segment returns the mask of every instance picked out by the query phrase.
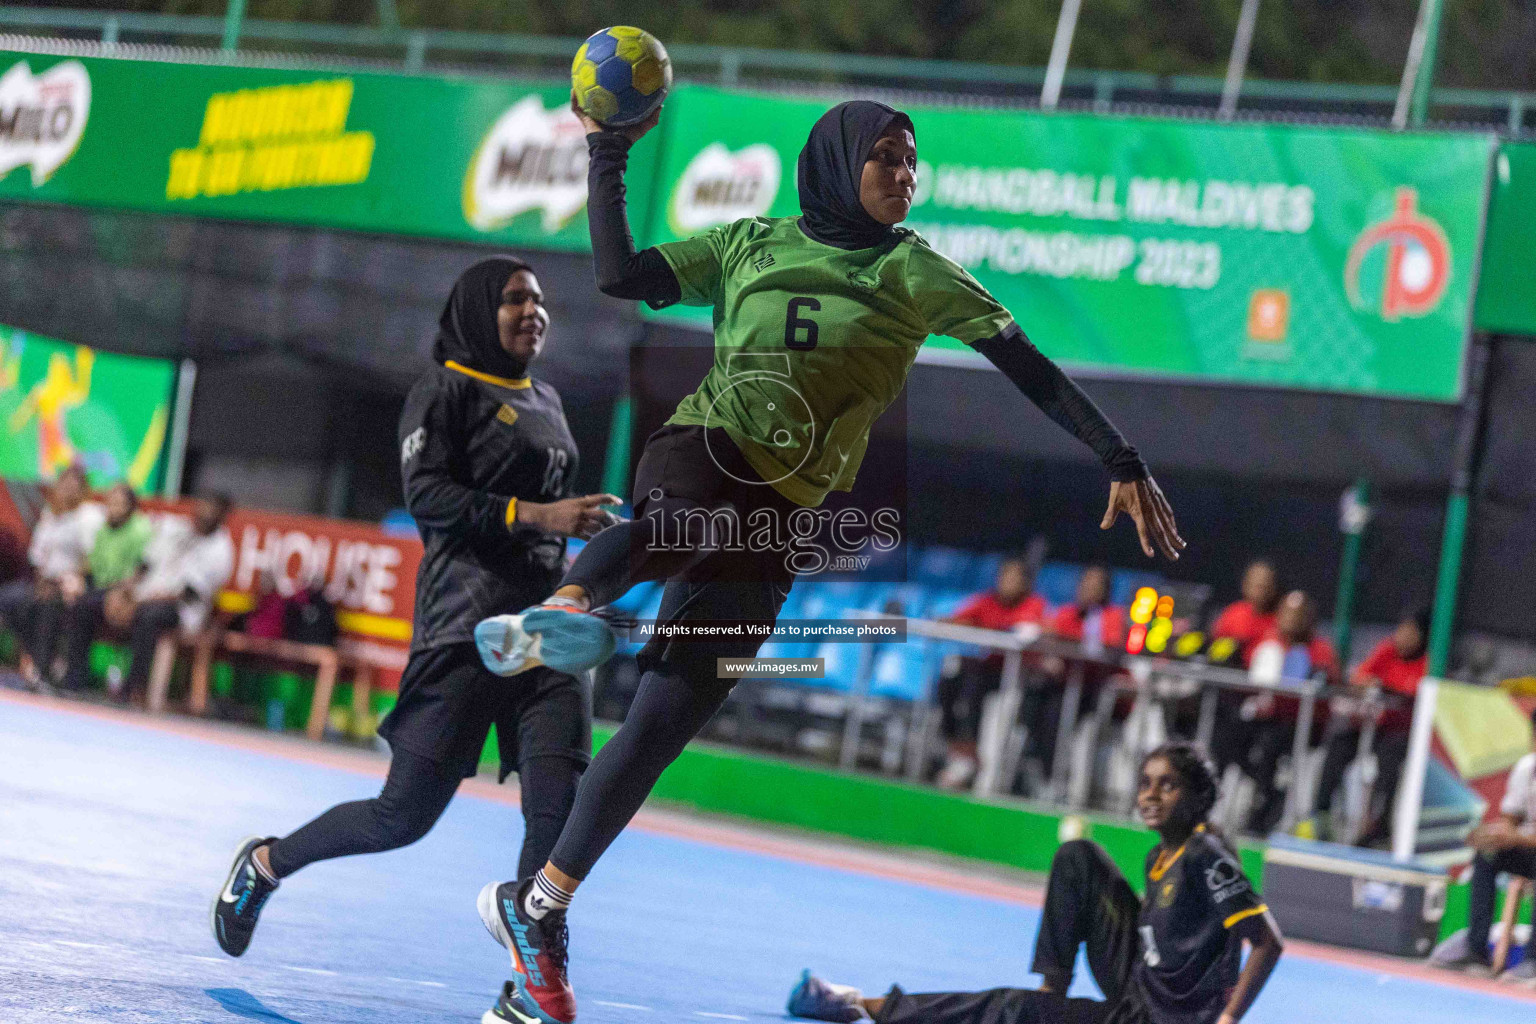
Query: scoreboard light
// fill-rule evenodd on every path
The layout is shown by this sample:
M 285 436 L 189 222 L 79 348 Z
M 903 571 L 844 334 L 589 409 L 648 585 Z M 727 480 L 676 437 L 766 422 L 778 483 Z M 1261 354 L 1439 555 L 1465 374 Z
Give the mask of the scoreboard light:
M 1126 647 L 1127 653 L 1134 655 L 1141 653 L 1145 645 L 1148 632 L 1147 626 L 1143 624 L 1136 624 L 1130 629 L 1127 639 Z
M 1192 631 L 1181 635 L 1174 643 L 1174 653 L 1181 658 L 1188 658 L 1198 654 L 1205 642 L 1205 635 L 1199 631 Z
M 1147 633 L 1145 641 L 1145 649 L 1152 654 L 1161 654 L 1166 648 L 1172 633 L 1172 621 L 1163 617 L 1154 619 Z
M 1160 654 L 1166 649 L 1172 636 L 1172 615 L 1175 603 L 1172 595 L 1161 595 L 1153 587 L 1141 587 L 1136 593 L 1129 611 L 1129 619 L 1134 624 L 1127 637 L 1126 652 L 1132 654 L 1148 653 Z
M 1146 626 L 1154 616 L 1159 596 L 1154 588 L 1148 587 L 1142 587 L 1137 591 L 1129 613 L 1131 621 L 1138 626 Z
M 1229 637 L 1220 637 L 1213 640 L 1207 653 L 1210 661 L 1218 664 L 1222 664 L 1228 661 L 1237 653 L 1239 645 L 1236 639 Z

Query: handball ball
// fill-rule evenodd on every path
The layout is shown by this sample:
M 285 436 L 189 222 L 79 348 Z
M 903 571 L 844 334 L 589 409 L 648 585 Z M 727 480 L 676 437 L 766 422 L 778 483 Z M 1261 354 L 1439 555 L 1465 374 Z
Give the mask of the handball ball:
M 572 86 L 579 106 L 592 118 L 607 127 L 626 127 L 643 121 L 662 103 L 672 84 L 671 64 L 665 49 L 654 36 L 638 28 L 623 25 L 603 29 L 590 36 L 577 51 L 572 67 Z

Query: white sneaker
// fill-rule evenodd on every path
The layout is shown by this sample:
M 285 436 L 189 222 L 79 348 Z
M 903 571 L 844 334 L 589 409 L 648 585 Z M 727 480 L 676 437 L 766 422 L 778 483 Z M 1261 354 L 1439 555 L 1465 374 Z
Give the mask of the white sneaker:
M 486 668 L 497 675 L 512 676 L 543 665 L 575 676 L 607 660 L 616 648 L 615 638 L 606 621 L 588 612 L 564 604 L 545 604 L 530 608 L 519 614 L 490 617 L 479 623 L 474 632 L 477 649 Z
M 951 790 L 965 789 L 974 779 L 979 766 L 975 759 L 965 755 L 955 755 L 950 757 L 946 764 L 936 777 L 935 782 L 940 788 Z

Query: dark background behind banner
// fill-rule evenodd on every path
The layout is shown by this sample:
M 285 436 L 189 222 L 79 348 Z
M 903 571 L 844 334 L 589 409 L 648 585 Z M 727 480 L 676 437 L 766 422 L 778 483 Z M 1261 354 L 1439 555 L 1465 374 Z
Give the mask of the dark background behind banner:
M 0 205 L 0 318 L 26 329 L 114 351 L 196 359 L 200 370 L 187 477 L 191 487 L 221 487 L 254 505 L 374 518 L 401 502 L 394 426 L 405 391 L 426 366 L 439 310 L 458 272 L 493 249 L 471 245 L 48 206 Z M 1427 600 L 1432 590 L 1457 418 L 1455 406 L 1276 390 L 1100 378 L 1082 381 L 1088 392 L 1144 451 L 1180 514 L 1192 547 L 1169 576 L 1212 582 L 1228 597 L 1247 557 L 1267 553 L 1280 563 L 1290 583 L 1310 590 L 1331 610 L 1341 542 L 1337 529 L 1340 492 L 1360 474 L 1373 479 L 1377 512 L 1364 545 L 1359 616 L 1387 621 L 1408 601 Z M 1054 557 L 1145 565 L 1130 529 L 1097 530 L 1107 487 L 1091 453 L 1038 413 L 1002 376 L 987 369 L 922 364 L 914 369 L 905 397 L 908 533 L 914 541 L 990 549 L 1019 547 L 1037 532 L 1049 538 Z M 1485 455 L 1478 477 L 1463 588 L 1463 626 L 1529 639 L 1536 581 L 1526 567 L 1536 541 L 1536 481 L 1528 469 L 1536 428 L 1524 399 L 1536 389 L 1536 349 L 1518 338 L 1494 338 Z M 613 402 L 624 391 L 630 344 L 645 335 L 658 345 L 709 344 L 698 332 L 639 323 L 632 306 L 597 294 L 587 257 L 529 253 L 548 297 L 554 328 L 537 372 L 559 388 L 583 455 L 578 487 L 599 488 Z M 875 442 L 864 473 L 881 473 L 884 444 Z M 637 440 L 651 420 L 636 419 Z

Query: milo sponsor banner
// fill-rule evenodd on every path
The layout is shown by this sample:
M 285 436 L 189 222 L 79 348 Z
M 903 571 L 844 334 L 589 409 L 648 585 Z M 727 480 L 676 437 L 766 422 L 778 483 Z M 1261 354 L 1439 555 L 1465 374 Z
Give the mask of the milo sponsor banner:
M 103 205 L 162 213 L 256 220 L 582 251 L 589 248 L 585 214 L 586 146 L 566 85 L 206 66 L 108 59 L 76 59 L 0 51 L 0 199 Z M 647 191 L 655 140 L 647 140 L 632 158 L 632 182 Z
M 175 372 L 170 361 L 106 353 L 0 325 L 0 477 L 32 481 L 53 479 L 63 468 L 78 463 L 85 467 L 92 486 L 100 487 L 125 480 L 142 493 L 159 487 Z
M 1406 134 L 1277 125 L 1233 125 L 1036 113 L 913 108 L 920 157 L 918 191 L 907 225 L 978 276 L 1047 354 L 1070 364 L 1109 371 L 1449 400 L 1459 395 L 1493 146 L 1490 135 Z M 680 238 L 741 216 L 796 214 L 795 165 L 806 134 L 826 104 L 736 94 L 694 86 L 669 102 L 662 124 L 667 134 L 651 242 Z M 708 318 L 697 311 L 671 309 L 661 316 Z

